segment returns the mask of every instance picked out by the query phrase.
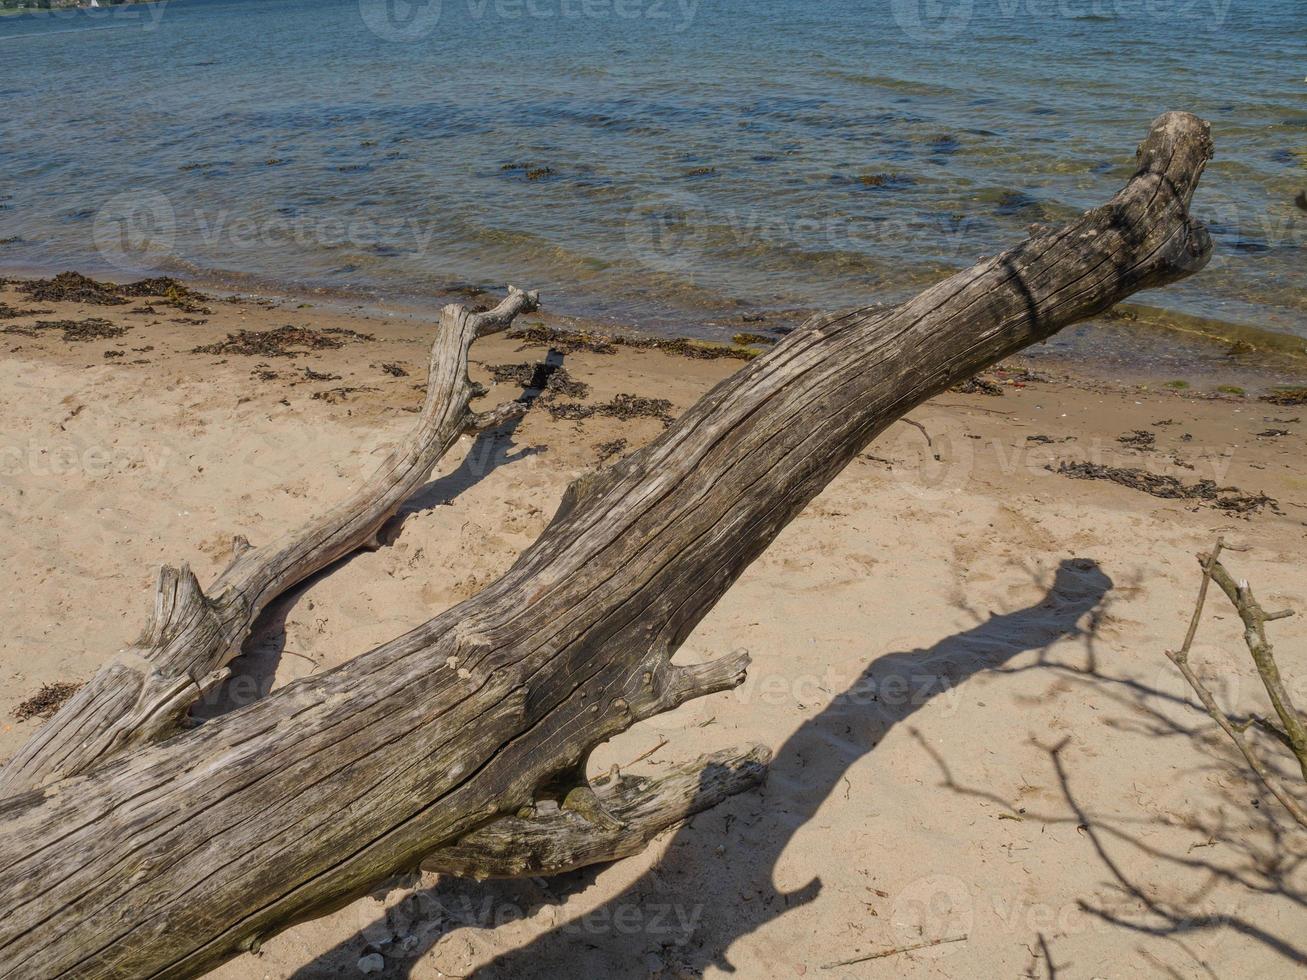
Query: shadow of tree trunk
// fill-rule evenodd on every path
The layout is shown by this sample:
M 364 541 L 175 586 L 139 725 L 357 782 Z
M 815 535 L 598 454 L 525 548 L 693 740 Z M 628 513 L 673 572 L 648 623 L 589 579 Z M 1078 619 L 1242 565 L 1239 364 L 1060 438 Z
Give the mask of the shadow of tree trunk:
M 1099 607 L 1114 583 L 1092 559 L 1063 560 L 1043 598 L 1029 607 L 990 618 L 927 649 L 892 652 L 875 659 L 853 684 L 797 729 L 776 752 L 766 784 L 757 797 L 745 793 L 686 823 L 675 833 L 658 865 L 599 907 L 559 925 L 520 948 L 502 954 L 473 974 L 482 978 L 557 977 L 560 966 L 577 976 L 637 976 L 666 969 L 669 975 L 696 975 L 711 966 L 734 972 L 727 953 L 732 943 L 794 908 L 819 900 L 821 879 L 785 893 L 772 885 L 777 863 L 796 832 L 814 816 L 854 763 L 872 751 L 892 727 L 976 673 L 996 669 L 1016 656 L 1085 632 L 1079 620 Z M 598 870 L 585 869 L 552 879 L 478 883 L 448 878 L 407 898 L 408 907 L 394 910 L 294 973 L 296 980 L 334 976 L 355 966 L 366 952 L 385 956 L 384 977 L 407 977 L 418 958 L 457 928 L 488 928 L 535 913 L 589 887 Z M 946 675 L 927 665 L 945 661 L 955 666 Z M 748 861 L 732 860 L 733 850 L 747 848 Z

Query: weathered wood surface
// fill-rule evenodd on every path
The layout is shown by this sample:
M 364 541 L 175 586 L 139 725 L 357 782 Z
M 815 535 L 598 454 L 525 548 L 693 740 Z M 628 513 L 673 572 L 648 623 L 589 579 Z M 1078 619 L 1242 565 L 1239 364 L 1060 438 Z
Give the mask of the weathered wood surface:
M 546 791 L 575 801 L 577 777 L 593 747 L 639 720 L 740 682 L 747 659 L 738 656 L 689 667 L 670 663 L 678 646 L 748 564 L 874 436 L 919 402 L 1064 326 L 1106 309 L 1137 290 L 1173 282 L 1202 268 L 1211 244 L 1186 207 L 1212 149 L 1206 124 L 1187 113 L 1159 117 L 1140 148 L 1136 175 L 1110 203 L 945 280 L 898 307 L 818 316 L 708 393 L 658 440 L 608 469 L 572 484 L 550 526 L 506 574 L 475 597 L 329 673 L 295 682 L 257 703 L 160 743 L 142 745 L 80 775 L 0 801 L 0 974 L 18 976 L 187 976 L 199 973 L 293 923 L 344 903 L 378 881 L 526 806 Z
M 478 879 L 550 876 L 636 854 L 657 834 L 741 791 L 757 785 L 764 778 L 771 751 L 759 745 L 743 755 L 731 749 L 700 757 L 692 763 L 677 766 L 657 779 L 611 774 L 602 785 L 595 780 L 595 814 L 585 816 L 566 805 L 498 819 L 427 856 L 421 864 L 424 870 Z
M 471 313 L 459 305 L 446 306 L 432 347 L 427 392 L 419 417 L 407 438 L 391 452 L 369 480 L 348 499 L 280 540 L 255 549 L 239 536 L 233 543 L 233 560 L 205 593 L 188 567 L 161 567 L 156 585 L 153 616 L 137 643 L 115 656 L 50 719 L 0 771 L 0 797 L 59 777 L 77 774 L 126 747 L 172 735 L 190 706 L 229 676 L 226 666 L 237 654 L 259 614 L 276 597 L 352 551 L 378 545 L 377 533 L 403 502 L 420 488 L 433 468 L 462 434 L 497 425 L 526 412 L 520 401 L 480 415 L 469 408 L 475 390 L 467 376 L 468 352 L 475 338 L 506 329 L 517 314 L 535 309 L 537 296 L 510 286 L 507 298 L 489 312 Z

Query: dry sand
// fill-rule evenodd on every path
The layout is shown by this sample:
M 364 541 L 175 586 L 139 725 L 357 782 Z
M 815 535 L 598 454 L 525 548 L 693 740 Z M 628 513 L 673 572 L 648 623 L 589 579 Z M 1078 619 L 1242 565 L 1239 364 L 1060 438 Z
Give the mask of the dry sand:
M 776 753 L 769 781 L 661 837 L 640 857 L 557 879 L 475 884 L 425 875 L 289 931 L 217 972 L 222 978 L 350 976 L 381 962 L 385 976 L 589 977 L 664 976 L 1291 976 L 1306 963 L 1307 840 L 1241 767 L 1161 653 L 1180 641 L 1199 578 L 1193 554 L 1220 534 L 1253 550 L 1228 559 L 1270 606 L 1307 610 L 1304 409 L 1071 380 L 1006 383 L 1002 397 L 948 393 L 911 413 L 927 432 L 898 423 L 844 471 L 743 577 L 686 643 L 685 658 L 749 648 L 754 664 L 746 685 L 641 724 L 595 754 L 596 772 L 668 742 L 632 770 L 649 772 L 718 748 L 761 741 Z M 233 533 L 266 542 L 345 494 L 410 422 L 421 393 L 430 322 L 274 302 L 211 302 L 212 315 L 28 302 L 7 288 L 0 300 L 54 310 L 42 320 L 102 318 L 130 328 L 119 337 L 71 342 L 23 317 L 1 321 L 0 569 L 0 759 L 41 724 L 10 713 L 45 683 L 82 680 L 142 627 L 155 566 L 185 559 L 205 582 L 220 566 Z M 598 466 L 596 447 L 623 438 L 631 450 L 662 431 L 657 419 L 556 421 L 539 406 L 511 431 L 468 440 L 415 499 L 394 545 L 354 557 L 274 605 L 248 646 L 228 702 L 338 664 L 473 594 L 505 568 L 546 524 L 567 481 Z M 589 404 L 627 393 L 670 399 L 677 413 L 739 364 L 627 350 L 564 355 L 569 375 L 591 386 Z M 1270 495 L 1279 505 L 1245 517 L 1104 482 L 1073 480 L 1044 468 L 1062 459 L 1135 467 Z M 1267 710 L 1230 610 L 1215 602 L 1201 632 L 1195 660 L 1231 711 Z M 235 331 L 287 324 L 373 334 L 288 358 L 191 353 Z M 1300 703 L 1307 702 L 1307 625 L 1300 616 L 1271 627 Z M 473 376 L 489 384 L 488 365 L 540 360 L 546 351 L 499 336 L 477 343 Z M 831 962 L 942 940 L 949 941 L 829 970 Z M 1154 448 L 1131 448 L 1117 440 L 1136 429 L 1155 435 Z M 520 387 L 496 384 L 487 401 L 518 397 Z

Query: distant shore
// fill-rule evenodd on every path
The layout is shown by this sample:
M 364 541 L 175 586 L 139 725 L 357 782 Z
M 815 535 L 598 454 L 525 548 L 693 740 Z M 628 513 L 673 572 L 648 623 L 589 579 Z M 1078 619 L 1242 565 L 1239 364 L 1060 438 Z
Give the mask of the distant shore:
M 86 0 L 0 0 L 0 14 L 46 11 L 55 11 L 104 9 L 112 7 L 162 2 L 159 0 L 99 0 L 94 4 Z

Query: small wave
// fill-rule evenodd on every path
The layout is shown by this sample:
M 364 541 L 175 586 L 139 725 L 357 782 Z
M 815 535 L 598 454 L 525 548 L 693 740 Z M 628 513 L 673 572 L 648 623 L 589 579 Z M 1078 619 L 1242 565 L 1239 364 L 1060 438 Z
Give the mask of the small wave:
M 882 75 L 870 75 L 834 69 L 828 69 L 819 73 L 824 77 L 846 82 L 856 85 L 872 87 L 914 95 L 925 96 L 938 96 L 956 93 L 959 89 L 940 83 L 924 82 Z
M 1250 324 L 1184 313 L 1143 304 L 1122 303 L 1113 308 L 1115 318 L 1128 320 L 1140 328 L 1172 331 L 1213 344 L 1225 345 L 1232 350 L 1254 351 L 1275 355 L 1307 366 L 1307 343 L 1303 337 Z

